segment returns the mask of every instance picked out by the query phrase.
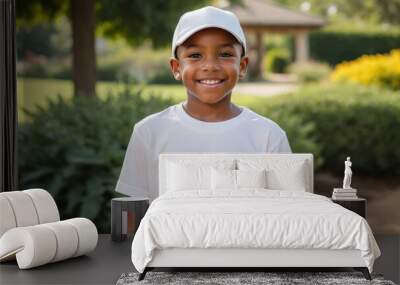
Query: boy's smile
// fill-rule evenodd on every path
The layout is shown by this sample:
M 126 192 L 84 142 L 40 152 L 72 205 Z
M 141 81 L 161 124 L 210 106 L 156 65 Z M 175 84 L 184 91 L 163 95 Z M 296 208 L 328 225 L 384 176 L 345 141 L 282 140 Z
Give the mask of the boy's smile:
M 176 49 L 177 59 L 171 58 L 170 63 L 172 71 L 176 79 L 182 80 L 187 90 L 189 100 L 199 101 L 204 104 L 217 104 L 222 101 L 228 100 L 228 105 L 230 102 L 230 95 L 239 78 L 244 77 L 248 61 L 247 56 L 242 57 L 242 47 L 232 34 L 222 29 L 216 28 L 206 28 L 194 34 L 190 37 L 181 45 Z

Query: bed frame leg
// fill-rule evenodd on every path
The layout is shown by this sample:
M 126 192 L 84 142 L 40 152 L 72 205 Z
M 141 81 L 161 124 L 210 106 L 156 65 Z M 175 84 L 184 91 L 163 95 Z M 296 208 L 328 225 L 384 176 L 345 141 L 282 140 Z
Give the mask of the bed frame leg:
M 140 281 L 144 279 L 146 274 L 148 270 L 148 268 L 146 267 L 143 272 L 139 274 L 138 281 Z
M 362 272 L 366 280 L 372 280 L 371 276 L 367 267 L 357 267 L 353 269 L 356 269 L 354 270 L 360 271 Z

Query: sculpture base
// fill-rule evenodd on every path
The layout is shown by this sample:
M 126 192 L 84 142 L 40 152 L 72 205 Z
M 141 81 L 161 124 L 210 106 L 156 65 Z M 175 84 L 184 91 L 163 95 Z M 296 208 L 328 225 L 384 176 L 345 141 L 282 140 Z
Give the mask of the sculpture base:
M 334 188 L 334 190 L 332 194 L 332 199 L 339 199 L 337 200 L 346 199 L 356 199 L 358 198 L 357 193 L 357 189 L 353 188 Z
M 334 192 L 357 192 L 357 189 L 355 188 L 334 188 Z

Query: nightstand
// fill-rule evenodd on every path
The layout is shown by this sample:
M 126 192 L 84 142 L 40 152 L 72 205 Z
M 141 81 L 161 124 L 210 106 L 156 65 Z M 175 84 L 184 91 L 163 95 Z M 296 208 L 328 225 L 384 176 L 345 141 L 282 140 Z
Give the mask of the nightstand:
M 127 240 L 132 241 L 137 229 L 149 206 L 149 199 L 144 197 L 121 197 L 117 198 L 113 198 L 111 201 L 111 233 L 112 241 L 117 242 Z
M 341 200 L 335 199 L 331 199 L 333 202 L 338 204 L 345 208 L 354 212 L 358 214 L 364 218 L 366 218 L 366 199 L 364 198 L 359 198 L 355 199 L 339 199 Z

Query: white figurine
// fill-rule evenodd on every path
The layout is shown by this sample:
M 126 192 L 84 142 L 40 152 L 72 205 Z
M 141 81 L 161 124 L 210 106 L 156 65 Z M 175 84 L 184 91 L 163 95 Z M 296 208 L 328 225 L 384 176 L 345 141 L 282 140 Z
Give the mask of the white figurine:
M 347 157 L 347 160 L 344 162 L 345 164 L 344 178 L 343 183 L 343 189 L 352 189 L 351 185 L 352 171 L 351 169 L 352 163 L 350 160 L 350 157 Z

